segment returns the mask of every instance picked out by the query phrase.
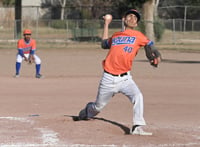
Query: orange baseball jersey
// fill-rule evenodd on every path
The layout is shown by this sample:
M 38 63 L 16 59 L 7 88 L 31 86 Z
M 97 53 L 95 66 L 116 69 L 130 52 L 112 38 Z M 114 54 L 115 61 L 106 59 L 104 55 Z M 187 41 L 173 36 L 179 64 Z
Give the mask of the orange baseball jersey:
M 118 32 L 114 33 L 112 37 L 108 40 L 108 44 L 110 45 L 110 49 L 107 55 L 105 60 L 103 62 L 103 66 L 104 70 L 110 73 L 118 75 L 129 71 L 131 70 L 133 61 L 140 47 L 144 46 L 149 43 L 151 42 L 145 35 L 138 31 L 129 29 L 122 32 Z
M 27 44 L 24 39 L 20 39 L 18 42 L 18 46 L 17 46 L 19 50 L 22 50 L 24 54 L 28 54 L 32 51 L 35 51 L 36 49 L 36 41 L 34 39 L 30 39 L 30 40 Z

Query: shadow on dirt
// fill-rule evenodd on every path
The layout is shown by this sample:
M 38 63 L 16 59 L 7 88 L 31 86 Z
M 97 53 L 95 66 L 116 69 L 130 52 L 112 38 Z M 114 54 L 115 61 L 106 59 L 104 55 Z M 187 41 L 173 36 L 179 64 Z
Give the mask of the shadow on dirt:
M 106 122 L 114 125 L 122 129 L 123 130 L 125 135 L 131 134 L 129 133 L 130 131 L 130 129 L 126 126 L 117 122 L 109 120 L 104 118 L 94 117 L 93 120 L 98 120 Z M 70 117 L 71 117 L 73 121 L 90 121 L 88 120 L 81 120 L 77 117 L 79 116 L 65 115 L 63 116 Z

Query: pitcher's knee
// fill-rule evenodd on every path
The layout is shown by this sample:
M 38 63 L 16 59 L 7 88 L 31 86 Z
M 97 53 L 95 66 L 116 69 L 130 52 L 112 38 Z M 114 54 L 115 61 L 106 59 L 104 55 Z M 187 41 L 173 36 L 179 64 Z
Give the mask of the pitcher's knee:
M 143 96 L 141 92 L 138 92 L 138 93 L 134 95 L 131 99 L 131 101 L 134 105 L 137 101 L 143 101 Z

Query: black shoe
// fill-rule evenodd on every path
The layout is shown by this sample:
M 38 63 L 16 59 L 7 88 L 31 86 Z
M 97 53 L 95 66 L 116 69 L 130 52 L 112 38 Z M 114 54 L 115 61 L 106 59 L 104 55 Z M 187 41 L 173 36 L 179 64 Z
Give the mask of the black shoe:
M 42 78 L 44 77 L 40 74 L 36 74 L 36 76 L 34 77 L 38 78 Z

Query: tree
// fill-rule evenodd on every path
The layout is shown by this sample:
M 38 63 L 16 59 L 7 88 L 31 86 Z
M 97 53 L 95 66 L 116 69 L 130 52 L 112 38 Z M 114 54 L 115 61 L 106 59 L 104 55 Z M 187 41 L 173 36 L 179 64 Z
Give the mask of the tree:
M 160 0 L 155 0 L 154 15 L 154 18 L 157 18 L 158 16 L 158 6 L 160 2 Z
M 0 0 L 2 1 L 4 6 L 13 6 L 15 4 L 15 0 Z
M 180 19 L 184 18 L 186 6 L 188 6 L 187 12 L 187 18 L 192 19 L 200 19 L 199 10 L 200 4 L 200 0 L 161 0 L 159 4 L 160 9 L 159 16 L 163 18 L 169 19 L 176 18 L 180 18 Z
M 64 20 L 64 13 L 66 2 L 66 0 L 59 0 L 61 7 L 61 20 Z
M 124 12 L 130 9 L 137 9 L 139 12 L 141 9 L 143 4 L 147 1 L 149 0 L 121 0 L 115 1 L 117 0 L 112 0 L 113 4 L 113 10 L 118 13 L 119 18 L 121 18 Z
M 3 0 L 0 0 L 0 6 L 4 5 L 3 4 Z
M 103 15 L 106 13 L 110 13 L 113 12 L 109 10 L 111 10 L 112 3 L 112 0 L 72 0 L 74 1 L 68 0 L 67 3 L 68 8 L 74 9 L 71 12 L 75 14 L 71 14 L 70 13 L 69 18 L 77 18 L 77 17 L 73 15 L 79 13 L 80 15 L 80 20 L 81 18 L 88 19 L 98 19 Z
M 63 20 L 64 20 L 64 12 L 66 4 L 66 0 L 42 0 L 42 7 L 52 7 L 52 11 L 53 10 L 57 11 L 58 8 L 60 11 L 59 10 L 60 14 L 60 19 Z M 56 15 L 55 12 L 50 12 L 53 13 L 55 15 Z
M 150 0 L 146 1 L 143 5 L 143 14 L 145 29 L 146 36 L 153 41 L 155 40 L 154 35 L 154 25 L 153 27 L 154 19 L 154 12 L 155 0 Z
M 157 8 L 159 4 L 159 0 L 121 0 L 117 1 L 113 0 L 114 6 L 114 10 L 119 13 L 118 14 L 118 15 L 120 19 L 123 14 L 123 13 L 129 9 L 136 9 L 140 11 L 142 8 L 142 12 L 143 16 L 142 17 L 144 21 L 144 32 L 147 36 L 150 39 L 154 41 L 155 40 L 154 33 L 154 18 L 157 14 Z

